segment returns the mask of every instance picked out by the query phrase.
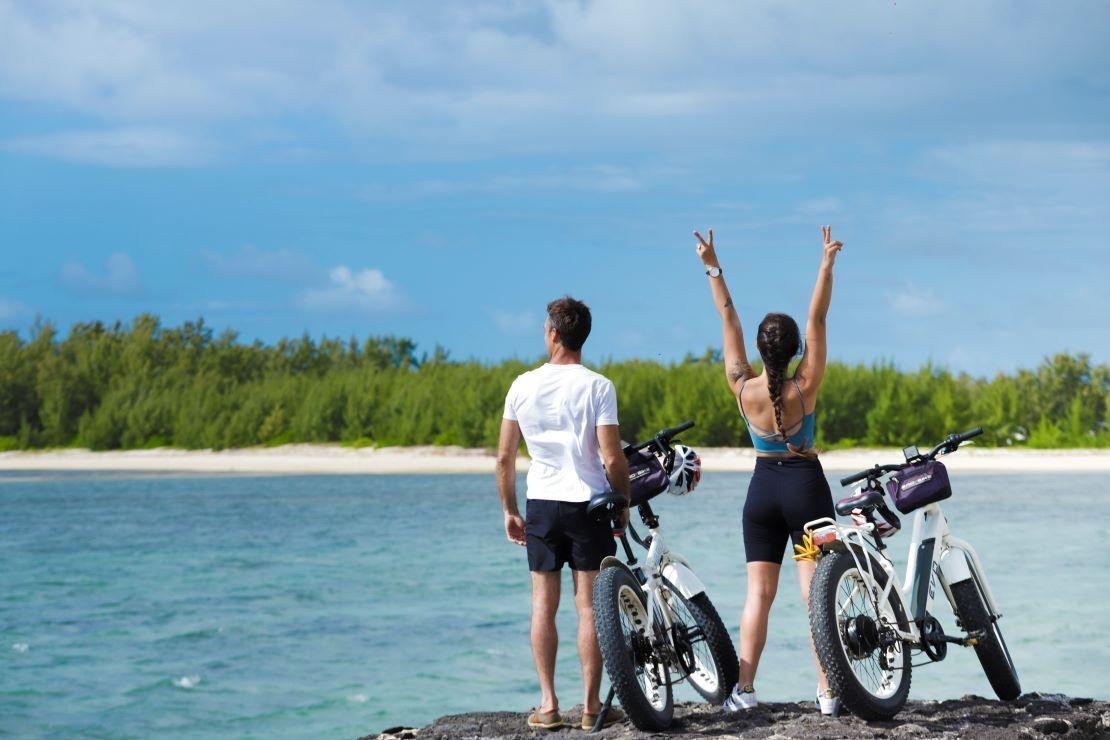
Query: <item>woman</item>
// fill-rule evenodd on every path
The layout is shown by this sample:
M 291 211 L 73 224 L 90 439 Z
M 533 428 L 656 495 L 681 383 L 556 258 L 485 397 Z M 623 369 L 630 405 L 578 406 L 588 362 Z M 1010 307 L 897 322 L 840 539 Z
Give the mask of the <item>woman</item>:
M 842 243 L 832 240 L 830 226 L 823 227 L 823 254 L 807 320 L 805 352 L 792 377 L 787 377 L 789 365 L 801 346 L 797 323 L 787 314 L 770 313 L 760 322 L 756 343 L 763 362 L 763 372 L 756 376 L 748 361 L 740 323 L 715 250 L 712 229 L 706 241 L 697 231 L 697 253 L 703 262 L 723 330 L 723 356 L 728 382 L 755 446 L 757 458 L 743 511 L 743 534 L 747 564 L 747 596 L 741 621 L 740 650 L 740 680 L 724 706 L 732 712 L 757 706 L 754 684 L 759 659 L 766 641 L 769 612 L 777 590 L 784 551 L 791 540 L 800 545 L 804 523 L 824 516 L 835 517 L 831 493 L 813 445 L 815 407 L 826 364 L 826 317 L 831 298 L 833 265 Z M 819 679 L 816 699 L 823 714 L 835 714 L 839 702 L 828 690 L 826 678 L 815 655 Z M 800 559 L 797 569 L 803 604 L 808 606 L 808 591 L 816 563 Z

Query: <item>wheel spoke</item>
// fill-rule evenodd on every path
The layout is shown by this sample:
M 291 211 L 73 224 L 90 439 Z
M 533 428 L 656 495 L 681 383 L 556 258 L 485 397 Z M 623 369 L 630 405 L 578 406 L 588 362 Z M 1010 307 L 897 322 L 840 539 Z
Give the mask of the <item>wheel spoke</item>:
M 660 592 L 671 613 L 672 622 L 682 626 L 685 638 L 690 644 L 693 654 L 693 669 L 688 675 L 691 681 L 701 689 L 711 693 L 717 689 L 719 679 L 716 663 L 704 634 L 697 624 L 687 605 L 684 597 L 663 585 Z

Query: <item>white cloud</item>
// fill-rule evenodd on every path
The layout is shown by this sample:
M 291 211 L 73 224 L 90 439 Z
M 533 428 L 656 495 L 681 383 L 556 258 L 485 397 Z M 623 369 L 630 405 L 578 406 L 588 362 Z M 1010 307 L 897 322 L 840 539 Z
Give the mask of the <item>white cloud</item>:
M 374 312 L 395 308 L 400 298 L 396 288 L 379 269 L 365 268 L 354 273 L 348 266 L 337 266 L 329 271 L 328 276 L 329 284 L 325 287 L 306 290 L 300 296 L 298 302 L 305 309 L 324 312 L 359 311 L 364 312 Z
M 840 213 L 842 210 L 842 204 L 839 198 L 829 196 L 808 200 L 801 203 L 797 206 L 797 211 L 799 215 L 807 217 L 822 216 Z
M 531 332 L 539 334 L 544 322 L 533 312 L 525 311 L 491 310 L 489 314 L 492 322 L 499 331 L 506 334 L 523 334 Z
M 926 204 L 920 198 L 894 194 L 872 214 L 875 221 L 887 221 L 891 243 L 915 243 L 915 248 L 938 249 L 978 250 L 1001 245 L 1011 251 L 1030 249 L 1102 249 L 1099 237 L 1110 223 L 1110 201 L 1104 195 L 1110 187 L 1110 139 L 1046 140 L 1042 141 L 989 139 L 933 148 L 921 154 L 912 169 L 913 178 L 943 186 Z
M 0 297 L 0 321 L 6 322 L 29 316 L 31 312 L 27 306 L 18 300 Z
M 79 262 L 67 262 L 61 269 L 60 278 L 64 285 L 81 292 L 104 293 L 122 295 L 136 294 L 142 291 L 142 283 L 138 271 L 130 257 L 126 253 L 116 252 L 109 256 L 104 265 L 105 269 L 104 273 L 94 273 Z
M 202 258 L 218 276 L 233 278 L 259 278 L 263 279 L 302 282 L 317 269 L 305 256 L 290 249 L 264 250 L 251 245 L 246 245 L 235 251 L 227 254 L 205 249 L 201 253 Z
M 885 293 L 891 309 L 895 312 L 904 316 L 915 317 L 923 317 L 934 316 L 944 311 L 944 305 L 932 290 L 918 287 L 909 283 L 905 283 L 899 287 L 890 289 Z
M 119 167 L 197 166 L 214 161 L 216 148 L 208 142 L 167 128 L 141 127 L 97 130 L 79 130 L 9 139 L 0 144 L 5 150 L 34 154 L 56 159 Z
M 410 197 L 421 197 L 470 193 L 517 193 L 527 191 L 572 191 L 602 193 L 632 192 L 644 188 L 649 181 L 655 181 L 675 172 L 673 168 L 654 167 L 642 170 L 610 165 L 591 165 L 593 166 L 563 168 L 547 167 L 533 172 L 487 173 L 468 178 L 422 180 L 407 185 L 391 182 L 363 188 L 359 193 L 365 200 L 389 202 Z
M 1003 186 L 1037 186 L 1053 188 L 1078 176 L 1098 176 L 1104 181 L 1110 181 L 1110 142 L 1094 140 L 988 140 L 933 149 L 927 156 L 927 166 L 938 166 L 949 172 L 982 182 Z
M 1022 108 L 1021 124 L 1059 121 L 1053 97 L 1078 88 L 1101 89 L 1105 84 L 1103 37 L 1110 15 L 1107 4 L 1029 5 L 996 0 L 978 3 L 822 4 L 708 0 L 699 3 L 583 2 L 468 2 L 380 4 L 349 2 L 198 2 L 175 6 L 128 0 L 94 3 L 59 1 L 0 4 L 0 97 L 56 106 L 123 127 L 168 127 L 191 139 L 207 125 L 222 126 L 218 134 L 241 143 L 258 120 L 305 115 L 347 129 L 348 144 L 376 156 L 479 158 L 494 150 L 513 153 L 620 146 L 714 151 L 769 134 L 891 130 L 891 126 L 966 131 L 969 119 L 982 131 L 1014 125 L 1012 101 L 1036 98 L 1038 104 Z

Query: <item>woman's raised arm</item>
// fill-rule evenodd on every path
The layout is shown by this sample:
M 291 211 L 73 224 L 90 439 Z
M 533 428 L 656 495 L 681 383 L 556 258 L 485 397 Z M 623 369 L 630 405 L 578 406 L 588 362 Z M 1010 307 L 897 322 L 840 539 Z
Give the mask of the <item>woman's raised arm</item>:
M 740 320 L 735 308 L 715 251 L 713 230 L 709 229 L 707 241 L 698 231 L 693 232 L 697 239 L 696 251 L 705 268 L 715 306 L 721 318 L 723 339 L 722 357 L 725 365 L 726 377 L 734 395 L 738 394 L 741 383 L 754 374 L 747 358 Z
M 831 226 L 823 226 L 822 230 L 823 242 L 823 253 L 816 283 L 811 300 L 807 319 L 805 352 L 795 374 L 812 398 L 812 394 L 819 389 L 825 371 L 827 351 L 826 328 L 826 319 L 831 300 L 833 280 L 833 269 L 837 255 L 843 247 L 842 242 L 831 239 Z

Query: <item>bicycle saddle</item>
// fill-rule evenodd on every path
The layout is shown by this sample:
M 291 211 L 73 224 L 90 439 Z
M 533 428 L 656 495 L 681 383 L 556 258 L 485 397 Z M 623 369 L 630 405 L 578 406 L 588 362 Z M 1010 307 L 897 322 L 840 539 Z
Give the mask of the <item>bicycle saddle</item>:
M 627 499 L 622 495 L 614 491 L 608 491 L 594 496 L 591 498 L 587 507 L 587 512 L 590 517 L 596 521 L 606 521 L 615 513 L 626 507 L 628 503 Z
M 850 514 L 853 509 L 866 509 L 874 507 L 883 503 L 884 495 L 882 491 L 877 489 L 864 489 L 850 496 L 840 499 L 835 505 L 835 511 L 842 516 L 846 516 Z

